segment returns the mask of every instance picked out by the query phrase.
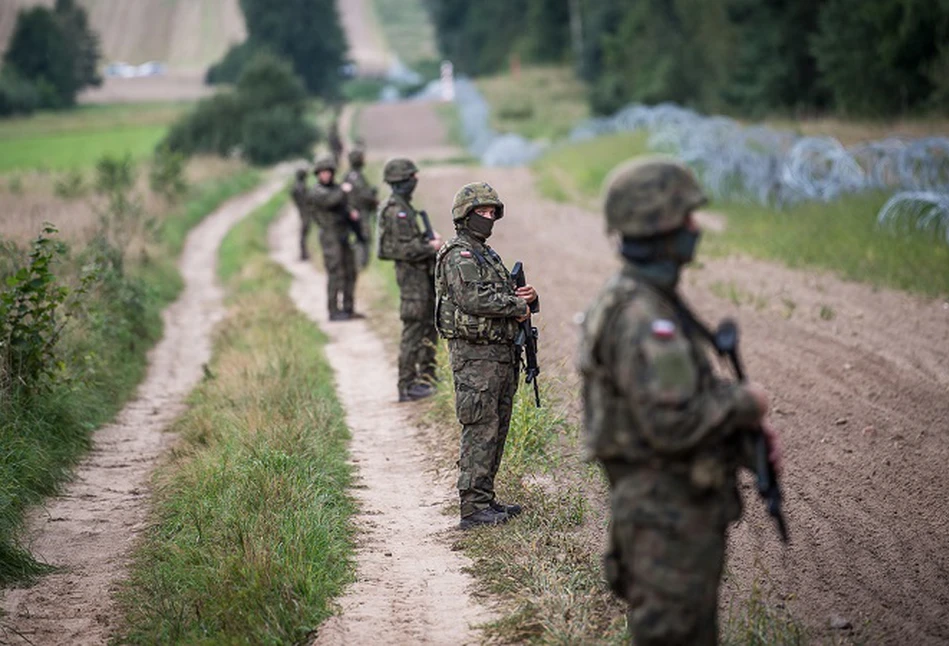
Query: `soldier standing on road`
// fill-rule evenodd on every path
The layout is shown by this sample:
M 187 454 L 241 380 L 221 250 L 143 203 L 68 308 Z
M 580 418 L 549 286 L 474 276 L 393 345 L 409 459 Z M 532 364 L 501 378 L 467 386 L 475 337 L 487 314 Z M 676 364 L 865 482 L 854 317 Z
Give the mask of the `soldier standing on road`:
M 296 180 L 291 190 L 291 197 L 299 213 L 301 220 L 300 247 L 301 251 L 301 260 L 305 261 L 309 259 L 309 254 L 307 246 L 307 238 L 311 224 L 311 217 L 308 211 L 307 198 L 307 187 L 306 183 L 307 179 L 308 171 L 301 168 L 296 171 Z
M 718 644 L 717 601 L 725 553 L 727 526 L 741 516 L 741 504 L 736 481 L 738 467 L 747 463 L 744 430 L 761 429 L 771 438 L 772 460 L 779 461 L 776 437 L 763 422 L 769 400 L 762 387 L 725 382 L 714 373 L 708 353 L 712 347 L 677 292 L 680 269 L 692 260 L 700 232 L 693 211 L 708 201 L 691 172 L 678 162 L 652 157 L 619 168 L 608 182 L 604 208 L 608 230 L 621 234 L 624 266 L 605 286 L 585 315 L 578 359 L 583 381 L 585 440 L 589 455 L 601 463 L 610 482 L 612 512 L 609 550 L 604 560 L 606 577 L 615 593 L 629 602 L 628 625 L 636 646 L 705 646 Z
M 519 373 L 515 340 L 519 321 L 527 320 L 531 305 L 538 297 L 532 285 L 516 288 L 510 273 L 497 253 L 486 244 L 496 221 L 504 217 L 504 206 L 495 190 L 485 182 L 463 186 L 455 196 L 452 213 L 457 235 L 441 248 L 436 259 L 435 284 L 437 298 L 435 319 L 439 333 L 447 339 L 454 381 L 456 414 L 462 426 L 458 485 L 462 529 L 503 523 L 521 512 L 520 505 L 501 504 L 496 498 L 494 483 L 502 457 L 510 423 Z
M 363 172 L 365 161 L 365 153 L 363 147 L 354 147 L 348 154 L 350 169 L 344 177 L 344 183 L 349 184 L 353 187 L 349 197 L 350 204 L 359 211 L 363 235 L 365 242 L 357 245 L 357 266 L 364 269 L 369 263 L 369 251 L 372 241 L 372 232 L 374 227 L 375 213 L 379 205 L 377 188 L 371 185 L 367 180 Z
M 308 204 L 320 229 L 319 236 L 328 283 L 327 290 L 329 317 L 332 322 L 362 317 L 354 311 L 354 294 L 357 274 L 353 250 L 348 237 L 354 226 L 359 226 L 359 213 L 348 205 L 348 196 L 353 187 L 346 183 L 339 185 L 334 182 L 336 164 L 331 155 L 324 155 L 316 161 L 314 171 L 319 181 L 311 190 L 308 196 Z
M 417 183 L 417 166 L 409 159 L 397 158 L 388 161 L 384 167 L 383 178 L 393 191 L 379 214 L 379 242 L 378 255 L 381 260 L 395 260 L 396 279 L 400 290 L 400 316 L 403 326 L 399 353 L 398 394 L 400 402 L 418 400 L 434 394 L 437 334 L 434 321 L 435 304 L 434 271 L 436 253 L 442 246 L 442 239 L 433 233 L 432 239 L 428 239 L 424 225 L 419 219 L 419 213 L 410 202 Z
M 341 160 L 343 149 L 343 144 L 339 129 L 338 117 L 339 111 L 337 107 L 335 115 L 332 120 L 329 129 L 327 137 L 327 142 L 334 160 L 338 165 Z

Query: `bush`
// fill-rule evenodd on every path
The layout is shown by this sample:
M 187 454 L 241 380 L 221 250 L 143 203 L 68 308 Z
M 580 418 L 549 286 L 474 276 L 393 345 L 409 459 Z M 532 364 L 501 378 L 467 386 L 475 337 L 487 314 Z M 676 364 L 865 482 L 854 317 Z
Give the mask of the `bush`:
M 39 108 L 41 104 L 41 94 L 39 88 L 33 83 L 21 77 L 12 66 L 6 66 L 0 74 L 0 117 L 22 114 L 27 114 Z
M 237 82 L 244 69 L 262 48 L 248 40 L 243 43 L 231 46 L 221 61 L 211 66 L 206 73 L 205 80 L 206 84 L 233 84 Z
M 308 153 L 319 134 L 304 118 L 307 99 L 306 91 L 300 78 L 295 75 L 289 63 L 267 52 L 258 52 L 246 66 L 234 90 L 221 92 L 200 102 L 195 109 L 176 123 L 162 144 L 170 151 L 190 155 L 201 151 L 227 157 L 239 150 L 249 160 L 257 164 L 267 164 Z
M 152 191 L 162 196 L 169 202 L 177 201 L 187 191 L 188 185 L 184 175 L 185 169 L 185 156 L 178 152 L 173 152 L 166 146 L 160 146 L 155 152 L 149 174 L 150 187 Z
M 71 170 L 55 180 L 54 187 L 54 194 L 63 199 L 69 200 L 84 196 L 86 194 L 87 188 L 82 172 L 78 170 Z
M 282 160 L 297 157 L 307 157 L 317 139 L 317 131 L 313 126 L 305 122 L 284 105 L 271 111 L 263 111 L 252 114 L 245 121 L 243 139 L 245 156 L 251 163 L 261 165 L 270 165 Z

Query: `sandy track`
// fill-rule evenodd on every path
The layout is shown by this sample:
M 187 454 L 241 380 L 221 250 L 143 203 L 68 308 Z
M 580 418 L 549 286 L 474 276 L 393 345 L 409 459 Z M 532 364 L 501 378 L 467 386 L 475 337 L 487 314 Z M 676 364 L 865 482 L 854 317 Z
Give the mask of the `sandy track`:
M 774 394 L 774 422 L 784 433 L 788 465 L 785 486 L 793 546 L 782 551 L 753 491 L 746 488 L 747 519 L 732 532 L 728 590 L 744 597 L 756 579 L 789 604 L 796 616 L 821 635 L 833 613 L 846 618 L 873 644 L 949 644 L 949 476 L 949 304 L 842 281 L 833 277 L 743 258 L 703 260 L 703 266 L 687 272 L 685 294 L 710 322 L 733 315 L 741 322 L 748 371 Z M 578 333 L 574 320 L 618 263 L 597 214 L 541 199 L 526 169 L 482 169 L 456 166 L 422 168 L 417 203 L 428 210 L 443 235 L 451 230 L 449 211 L 454 192 L 464 183 L 484 179 L 495 185 L 506 204 L 506 217 L 498 224 L 492 243 L 509 263 L 524 260 L 529 277 L 543 295 L 544 311 L 537 321 L 542 339 L 543 378 L 562 382 L 577 411 L 576 378 L 572 363 Z M 392 135 L 368 122 L 363 130 L 370 149 L 403 146 L 402 154 L 415 154 L 408 142 L 428 135 L 411 120 L 400 120 L 398 110 L 419 111 L 420 106 L 387 106 L 389 123 L 406 124 Z M 735 294 L 738 305 L 716 293 Z
M 371 77 L 385 77 L 392 60 L 372 5 L 372 0 L 346 0 L 337 3 L 340 19 L 348 40 L 349 46 L 348 56 L 357 66 L 359 75 Z
M 315 643 L 319 646 L 383 643 L 390 644 L 439 644 L 452 645 L 478 643 L 478 632 L 473 627 L 491 618 L 488 612 L 469 597 L 470 577 L 462 571 L 471 562 L 450 545 L 458 537 L 457 518 L 442 511 L 454 499 L 454 483 L 431 473 L 421 431 L 410 422 L 412 404 L 397 404 L 396 369 L 387 359 L 382 341 L 373 333 L 367 321 L 327 322 L 325 278 L 312 264 L 298 261 L 298 215 L 289 208 L 270 230 L 271 255 L 293 275 L 291 295 L 297 306 L 331 337 L 325 349 L 337 381 L 337 391 L 346 411 L 346 420 L 353 437 L 350 448 L 358 483 L 352 493 L 361 508 L 355 519 L 359 532 L 357 554 L 357 580 L 341 600 L 341 613 L 322 625 Z
M 0 641 L 16 643 L 88 645 L 107 643 L 115 617 L 112 594 L 125 571 L 130 548 L 146 519 L 149 475 L 160 455 L 175 439 L 163 430 L 185 409 L 185 397 L 202 377 L 202 367 L 211 357 L 211 331 L 223 313 L 221 291 L 216 282 L 217 249 L 228 230 L 284 186 L 286 169 L 252 192 L 232 200 L 207 217 L 187 238 L 180 264 L 186 287 L 177 301 L 164 311 L 164 337 L 149 355 L 149 370 L 133 401 L 125 407 L 114 422 L 95 433 L 92 450 L 76 471 L 75 480 L 64 493 L 30 515 L 27 525 L 27 545 L 38 558 L 62 569 L 29 588 L 17 588 L 4 591 L 2 605 L 4 613 Z

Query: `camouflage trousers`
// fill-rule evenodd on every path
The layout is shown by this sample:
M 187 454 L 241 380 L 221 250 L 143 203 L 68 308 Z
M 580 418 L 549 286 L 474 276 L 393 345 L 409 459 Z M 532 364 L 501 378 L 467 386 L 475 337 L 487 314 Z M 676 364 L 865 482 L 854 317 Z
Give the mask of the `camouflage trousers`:
M 402 310 L 410 309 L 419 312 L 422 316 L 402 319 L 402 330 L 398 366 L 398 393 L 405 393 L 412 384 L 420 382 L 433 383 L 436 376 L 436 352 L 438 336 L 434 323 L 434 301 L 422 301 L 407 309 L 403 303 Z
M 611 505 L 610 548 L 604 560 L 607 579 L 614 591 L 629 603 L 628 624 L 635 646 L 715 646 L 718 642 L 717 606 L 719 585 L 725 556 L 726 530 L 734 510 L 731 496 L 738 493 L 718 490 L 699 492 L 689 481 L 687 473 L 678 473 L 655 469 L 623 469 L 619 472 L 607 465 L 611 483 Z
M 334 231 L 325 229 L 320 231 L 320 241 L 327 278 L 327 288 L 328 310 L 330 314 L 342 312 L 353 312 L 354 306 L 354 296 L 357 273 L 354 252 L 347 238 Z
M 307 260 L 309 257 L 309 253 L 307 245 L 307 239 L 311 226 L 311 218 L 305 215 L 301 215 L 300 247 L 301 255 L 301 260 Z
M 463 518 L 488 507 L 495 498 L 494 482 L 501 462 L 511 419 L 519 372 L 513 345 L 478 345 L 452 339 L 449 343 L 455 393 L 456 414 L 462 426 L 460 448 L 458 489 L 460 498 L 460 513 Z

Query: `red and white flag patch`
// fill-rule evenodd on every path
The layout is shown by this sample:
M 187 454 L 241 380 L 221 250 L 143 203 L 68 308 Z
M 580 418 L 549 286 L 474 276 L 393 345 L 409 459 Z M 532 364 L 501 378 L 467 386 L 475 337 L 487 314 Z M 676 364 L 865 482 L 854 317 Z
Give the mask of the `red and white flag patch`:
M 397 213 L 397 217 L 402 218 L 404 218 L 403 219 L 407 217 L 407 213 L 403 211 L 401 211 Z
M 471 252 L 466 250 L 462 250 L 459 254 L 463 257 L 469 258 L 472 256 Z
M 655 319 L 650 326 L 654 337 L 665 340 L 671 339 L 675 336 L 676 330 L 676 326 L 673 321 L 665 319 Z

